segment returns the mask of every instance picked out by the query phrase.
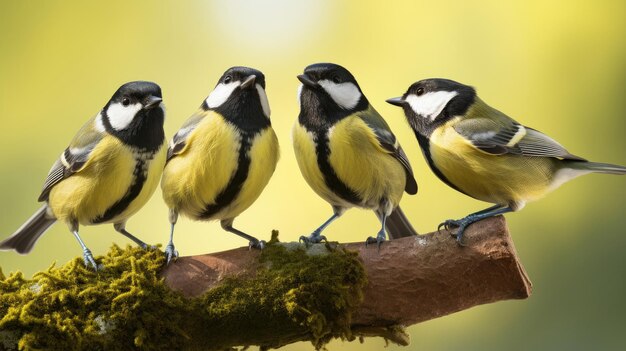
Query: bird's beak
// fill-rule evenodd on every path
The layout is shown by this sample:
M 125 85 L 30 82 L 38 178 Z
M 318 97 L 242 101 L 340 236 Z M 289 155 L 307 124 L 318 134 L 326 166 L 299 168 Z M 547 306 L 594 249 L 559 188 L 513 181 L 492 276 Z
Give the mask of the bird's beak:
M 304 74 L 297 76 L 298 80 L 299 80 L 306 86 L 310 88 L 315 89 L 319 88 L 320 86 L 318 83 L 311 80 L 310 80 L 308 76 Z
M 391 98 L 386 100 L 386 102 L 393 105 L 402 107 L 406 102 L 402 97 L 394 97 L 396 98 Z
M 157 106 L 161 103 L 162 99 L 162 98 L 154 96 L 150 96 L 145 100 L 144 104 L 144 108 L 146 109 L 150 109 L 153 108 Z
M 251 75 L 246 78 L 246 79 L 241 85 L 240 87 L 243 89 L 247 88 L 254 85 L 256 78 L 256 76 L 255 75 Z

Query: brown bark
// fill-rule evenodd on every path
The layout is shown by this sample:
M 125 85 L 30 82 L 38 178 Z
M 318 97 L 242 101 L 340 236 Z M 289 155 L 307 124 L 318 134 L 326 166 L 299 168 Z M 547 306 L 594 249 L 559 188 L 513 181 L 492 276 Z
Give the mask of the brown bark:
M 476 223 L 465 232 L 464 242 L 466 246 L 459 246 L 453 237 L 444 231 L 385 242 L 379 251 L 373 246 L 366 248 L 362 242 L 343 244 L 347 249 L 358 251 L 367 273 L 368 284 L 365 290 L 365 301 L 353 317 L 354 326 L 365 334 L 374 326 L 374 334 L 380 335 L 382 330 L 375 328 L 396 325 L 410 325 L 442 316 L 478 305 L 509 299 L 525 299 L 531 294 L 531 283 L 520 263 L 503 217 L 499 216 Z M 180 258 L 164 270 L 163 275 L 168 286 L 188 296 L 197 296 L 219 283 L 225 277 L 232 274 L 244 274 L 254 269 L 253 261 L 258 256 L 258 251 L 239 248 L 218 253 Z

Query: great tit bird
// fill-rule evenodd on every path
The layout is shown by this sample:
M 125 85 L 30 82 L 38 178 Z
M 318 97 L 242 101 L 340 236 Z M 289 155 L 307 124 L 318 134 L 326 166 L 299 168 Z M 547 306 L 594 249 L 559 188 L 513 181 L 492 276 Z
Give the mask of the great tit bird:
M 478 200 L 494 203 L 493 207 L 469 215 L 459 220 L 447 220 L 440 225 L 447 228 L 457 227 L 457 240 L 461 243 L 464 230 L 471 224 L 482 219 L 522 209 L 527 202 L 539 199 L 569 180 L 588 173 L 626 174 L 626 167 L 603 163 L 590 162 L 569 152 L 555 140 L 536 130 L 525 126 L 483 102 L 472 87 L 448 79 L 425 79 L 412 84 L 402 97 L 389 99 L 388 103 L 402 107 L 409 124 L 414 131 L 425 158 L 433 172 L 445 183 L 455 189 Z
M 169 220 L 171 224 L 170 240 L 166 248 L 167 262 L 178 256 L 173 243 L 173 232 L 179 213 L 195 220 L 219 220 L 223 229 L 249 240 L 249 247 L 263 249 L 265 242 L 234 228 L 233 221 L 257 199 L 269 181 L 276 167 L 279 157 L 279 145 L 270 121 L 270 109 L 265 89 L 265 78 L 262 72 L 248 67 L 232 67 L 222 75 L 215 88 L 196 111 L 173 137 L 167 153 L 167 162 L 161 182 L 163 197 L 169 209 Z
M 331 204 L 334 214 L 310 235 L 299 238 L 306 243 L 317 243 L 327 238 L 320 234 L 329 224 L 351 207 L 359 207 L 374 210 L 382 225 L 376 236 L 367 238 L 366 244 L 378 243 L 378 247 L 386 239 L 385 226 L 392 239 L 417 234 L 398 206 L 404 191 L 416 195 L 417 187 L 409 161 L 386 122 L 370 104 L 352 74 L 342 66 L 330 63 L 320 63 L 308 66 L 298 78 L 302 84 L 299 88 L 300 113 L 292 131 L 295 154 L 302 174 L 307 182 L 318 195 Z
M 165 112 L 160 87 L 152 82 L 136 81 L 122 85 L 97 115 L 89 120 L 78 132 L 50 170 L 38 200 L 46 203 L 10 237 L 0 243 L 0 250 L 15 250 L 22 255 L 30 252 L 38 238 L 57 220 L 65 222 L 82 247 L 85 264 L 97 270 L 97 266 L 91 252 L 79 236 L 79 225 L 89 225 L 113 222 L 115 230 L 147 249 L 146 244 L 128 232 L 125 227 L 127 220 L 147 202 L 157 187 L 165 162 L 167 146 L 163 128 Z

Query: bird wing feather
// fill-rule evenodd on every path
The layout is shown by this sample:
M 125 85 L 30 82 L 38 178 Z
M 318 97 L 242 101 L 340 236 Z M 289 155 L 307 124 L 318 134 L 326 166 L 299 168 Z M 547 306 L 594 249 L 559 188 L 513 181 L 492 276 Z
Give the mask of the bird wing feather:
M 185 150 L 187 145 L 187 139 L 191 133 L 197 126 L 206 114 L 199 112 L 191 116 L 181 127 L 173 137 L 168 148 L 167 153 L 167 161 L 178 155 L 182 154 Z
M 400 145 L 395 136 L 386 122 L 374 108 L 370 106 L 368 109 L 357 114 L 373 131 L 380 146 L 396 159 L 398 160 L 405 170 L 406 180 L 405 191 L 412 195 L 417 193 L 418 187 L 410 164 L 407 156 Z
M 52 188 L 61 181 L 82 170 L 88 161 L 92 151 L 104 137 L 105 132 L 99 131 L 95 125 L 98 116 L 91 118 L 87 123 L 85 123 L 61 155 L 52 166 L 46 178 L 40 195 L 38 201 L 46 201 Z
M 471 142 L 474 147 L 486 153 L 496 155 L 508 154 L 541 157 L 550 157 L 583 161 L 584 159 L 570 153 L 558 142 L 546 135 L 534 129 L 522 125 L 498 110 L 489 107 L 481 101 L 477 101 L 478 108 L 468 111 L 466 117 L 453 125 L 455 131 Z

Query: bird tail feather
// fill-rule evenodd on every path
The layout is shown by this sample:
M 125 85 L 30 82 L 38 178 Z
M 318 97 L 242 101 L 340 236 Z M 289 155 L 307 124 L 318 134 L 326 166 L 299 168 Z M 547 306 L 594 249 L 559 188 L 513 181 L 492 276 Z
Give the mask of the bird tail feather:
M 612 164 L 605 163 L 589 162 L 571 162 L 568 166 L 573 169 L 586 170 L 597 173 L 613 174 L 618 175 L 622 175 L 626 174 L 626 167 L 621 166 Z
M 0 243 L 0 250 L 14 250 L 21 254 L 26 254 L 30 252 L 38 239 L 50 226 L 56 222 L 56 219 L 47 214 L 48 207 L 44 205 L 30 218 L 11 236 Z
M 413 227 L 410 222 L 401 209 L 398 205 L 391 214 L 387 218 L 385 224 L 386 229 L 389 236 L 392 240 L 400 238 L 418 235 L 417 231 Z

